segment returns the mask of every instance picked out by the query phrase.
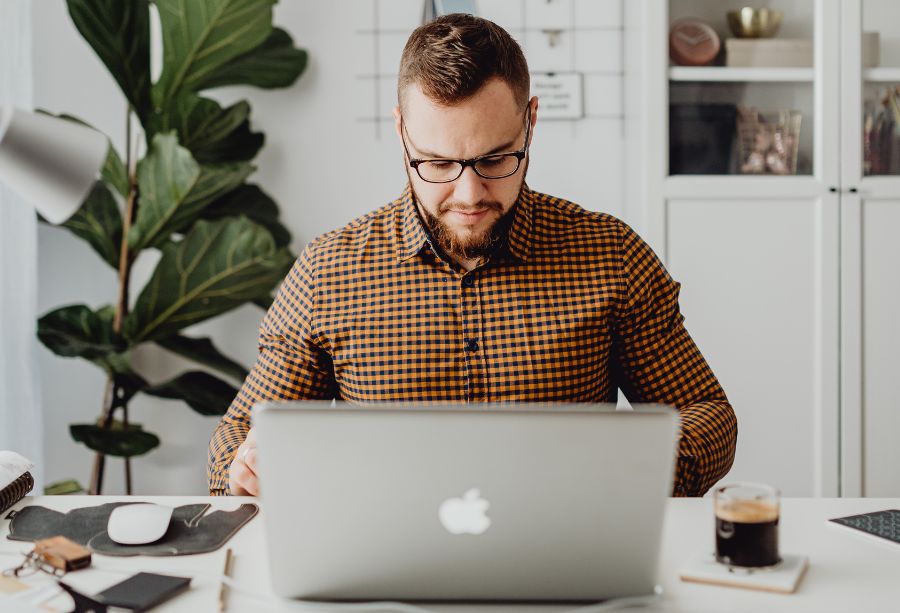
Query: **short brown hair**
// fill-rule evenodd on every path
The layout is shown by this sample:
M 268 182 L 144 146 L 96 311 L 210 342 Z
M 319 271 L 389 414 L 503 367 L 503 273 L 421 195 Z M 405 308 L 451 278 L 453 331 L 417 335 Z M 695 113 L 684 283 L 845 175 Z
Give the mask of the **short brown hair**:
M 491 78 L 501 78 L 512 90 L 516 101 L 524 108 L 529 99 L 530 83 L 527 63 L 519 44 L 501 27 L 488 20 L 467 14 L 456 13 L 442 16 L 416 29 L 409 38 L 402 54 L 398 82 L 398 100 L 402 107 L 404 90 L 413 83 L 417 84 L 428 98 L 440 104 L 451 105 L 464 101 L 475 94 Z

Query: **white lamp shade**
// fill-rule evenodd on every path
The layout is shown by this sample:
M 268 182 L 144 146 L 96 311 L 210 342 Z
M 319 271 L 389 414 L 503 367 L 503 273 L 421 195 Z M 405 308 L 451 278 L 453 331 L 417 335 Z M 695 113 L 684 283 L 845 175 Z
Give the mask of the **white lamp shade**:
M 49 222 L 55 224 L 63 223 L 79 208 L 104 164 L 108 148 L 107 138 L 100 132 L 78 123 L 49 115 L 37 114 L 10 108 L 0 108 L 0 182 L 10 187 L 30 203 Z

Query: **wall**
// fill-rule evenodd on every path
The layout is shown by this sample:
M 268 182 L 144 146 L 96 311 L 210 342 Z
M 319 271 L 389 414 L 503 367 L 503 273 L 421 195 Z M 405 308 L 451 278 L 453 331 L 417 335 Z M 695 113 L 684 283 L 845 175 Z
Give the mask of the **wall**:
M 256 161 L 259 169 L 253 178 L 280 203 L 285 223 L 294 234 L 293 248 L 296 253 L 311 239 L 389 201 L 402 191 L 405 180 L 399 144 L 388 121 L 393 75 L 403 41 L 420 20 L 422 0 L 357 0 L 340 2 L 283 2 L 276 7 L 275 21 L 311 54 L 309 68 L 293 88 L 271 92 L 231 87 L 215 93 L 224 102 L 246 98 L 252 103 L 255 128 L 266 133 L 267 143 Z M 624 126 L 622 119 L 622 1 L 616 0 L 484 0 L 478 3 L 482 15 L 496 19 L 522 41 L 530 63 L 544 70 L 565 71 L 576 69 L 585 73 L 585 119 L 574 121 L 539 121 L 536 128 L 529 179 L 530 187 L 577 201 L 585 207 L 625 217 L 623 168 Z M 112 79 L 70 22 L 63 2 L 33 3 L 35 106 L 79 116 L 110 135 L 120 150 L 124 142 L 125 104 Z M 184 494 L 205 492 L 206 445 L 216 419 L 198 416 L 182 403 L 138 396 L 132 404 L 132 419 L 162 437 L 161 447 L 133 461 L 136 493 Z M 61 359 L 41 348 L 40 367 L 44 402 L 47 481 L 76 476 L 86 485 L 93 456 L 70 440 L 66 424 L 97 419 L 105 379 L 98 369 L 82 361 Z M 42 226 L 39 236 L 39 313 L 79 301 L 95 307 L 115 301 L 115 274 L 87 246 L 63 229 Z M 256 329 L 263 312 L 249 305 L 190 330 L 193 335 L 210 335 L 223 351 L 250 366 L 256 351 Z M 147 378 L 155 382 L 179 373 L 185 363 L 151 348 L 136 355 L 136 363 Z M 151 253 L 136 262 L 133 295 L 143 285 L 156 261 Z M 121 461 L 109 462 L 106 493 L 123 492 Z M 545 28 L 562 30 L 558 46 L 549 49 Z

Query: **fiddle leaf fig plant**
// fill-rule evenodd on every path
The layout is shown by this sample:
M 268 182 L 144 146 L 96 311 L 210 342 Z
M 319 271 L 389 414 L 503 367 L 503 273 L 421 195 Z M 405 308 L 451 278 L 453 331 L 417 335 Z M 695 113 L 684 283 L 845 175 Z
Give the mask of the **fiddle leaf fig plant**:
M 266 307 L 273 291 L 295 260 L 288 247 L 292 236 L 280 222 L 277 204 L 257 185 L 247 182 L 255 170 L 253 163 L 266 138 L 251 128 L 251 106 L 244 100 L 225 107 L 205 92 L 228 84 L 280 89 L 292 85 L 307 66 L 306 51 L 296 48 L 290 35 L 272 24 L 272 0 L 66 0 L 74 26 L 103 62 L 122 92 L 129 115 L 123 156 L 111 145 L 99 179 L 78 210 L 63 226 L 84 241 L 118 274 L 118 294 L 113 303 L 96 307 L 76 303 L 55 309 L 38 319 L 38 338 L 56 355 L 86 359 L 105 371 L 108 384 L 97 423 L 69 425 L 72 438 L 96 452 L 89 492 L 101 493 L 105 455 L 120 456 L 126 459 L 126 491 L 131 492 L 129 458 L 149 452 L 160 444 L 159 437 L 128 420 L 128 403 L 137 393 L 182 401 L 201 415 L 223 415 L 247 370 L 220 352 L 211 339 L 186 335 L 184 329 L 250 302 Z M 187 371 L 168 381 L 150 383 L 132 366 L 132 350 L 144 343 L 151 343 L 206 368 Z M 138 256 L 149 249 L 161 253 L 152 276 L 133 301 L 128 297 L 131 269 Z M 150 21 L 153 8 L 157 11 L 162 35 L 162 68 L 159 80 L 152 82 Z M 143 138 L 140 157 L 132 143 Z

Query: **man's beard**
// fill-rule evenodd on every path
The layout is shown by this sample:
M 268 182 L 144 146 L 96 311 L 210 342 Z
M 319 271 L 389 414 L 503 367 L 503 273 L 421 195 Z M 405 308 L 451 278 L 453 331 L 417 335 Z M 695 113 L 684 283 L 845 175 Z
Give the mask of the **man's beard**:
M 471 209 L 452 202 L 440 205 L 439 216 L 435 216 L 423 206 L 420 207 L 426 224 L 438 246 L 450 256 L 464 260 L 475 260 L 488 255 L 503 238 L 501 229 L 503 216 L 486 228 L 478 231 L 464 229 L 460 232 L 447 225 L 442 218 L 448 210 L 467 211 Z M 481 201 L 471 210 L 484 210 L 502 212 L 503 208 L 499 202 L 493 201 Z M 512 212 L 511 208 L 507 215 Z
M 440 204 L 438 217 L 433 214 L 424 206 L 415 191 L 410 177 L 410 185 L 419 210 L 427 227 L 440 249 L 455 259 L 471 261 L 488 256 L 503 240 L 509 229 L 516 207 L 511 205 L 507 213 L 503 213 L 503 206 L 500 202 L 483 200 L 473 207 L 462 205 L 453 201 Z M 500 212 L 500 217 L 487 228 L 476 233 L 466 230 L 462 236 L 443 221 L 443 217 L 450 209 L 464 212 L 484 210 Z M 523 172 L 522 181 L 517 192 L 517 200 L 525 182 L 525 173 Z

